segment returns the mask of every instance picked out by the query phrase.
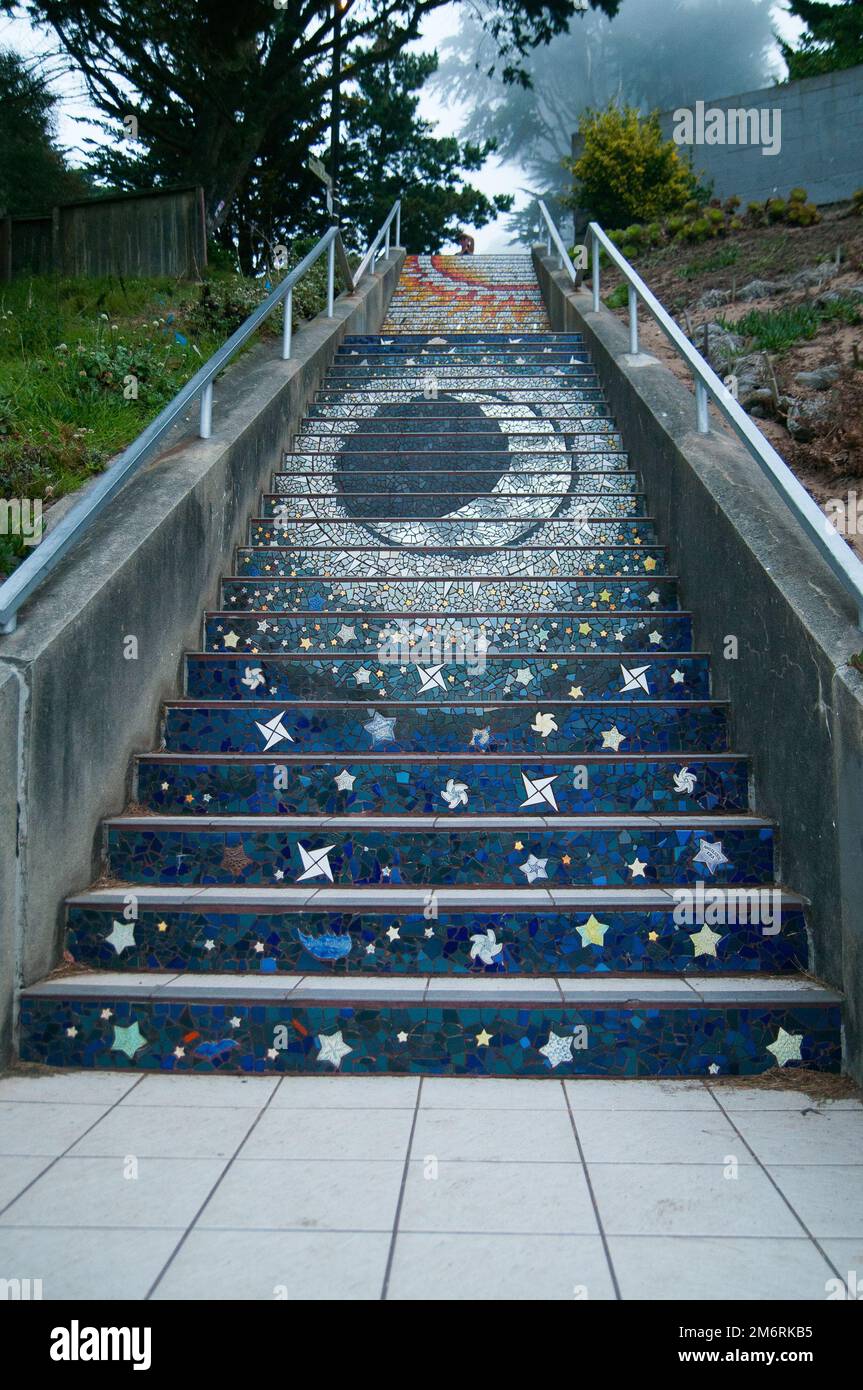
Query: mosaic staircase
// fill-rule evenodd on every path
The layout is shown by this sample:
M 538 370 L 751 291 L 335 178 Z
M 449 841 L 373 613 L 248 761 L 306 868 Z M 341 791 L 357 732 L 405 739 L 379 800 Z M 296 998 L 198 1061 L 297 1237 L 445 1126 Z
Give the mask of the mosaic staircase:
M 105 825 L 105 878 L 68 902 L 67 948 L 77 967 L 23 991 L 20 1055 L 49 1065 L 203 1071 L 681 1076 L 752 1073 L 778 1066 L 840 1067 L 840 998 L 805 975 L 809 954 L 803 901 L 774 887 L 775 828 L 751 810 L 748 758 L 729 748 L 729 708 L 711 696 L 710 655 L 693 649 L 692 615 L 681 608 L 670 562 L 579 335 L 551 334 L 528 257 L 409 257 L 380 336 L 346 338 L 222 585 L 220 610 L 204 615 L 203 651 L 187 655 L 185 695 L 165 708 L 162 749 L 137 761 L 133 806 Z M 734 918 L 727 890 L 753 889 Z M 724 923 L 703 910 L 724 889 Z M 769 920 L 749 921 L 756 895 Z

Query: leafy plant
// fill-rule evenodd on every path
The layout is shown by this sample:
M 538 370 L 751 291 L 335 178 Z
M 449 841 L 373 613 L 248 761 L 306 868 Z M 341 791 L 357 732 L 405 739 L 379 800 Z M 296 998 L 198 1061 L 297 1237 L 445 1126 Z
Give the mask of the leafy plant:
M 663 139 L 658 112 L 643 118 L 636 108 L 613 106 L 604 111 L 588 110 L 582 117 L 578 129 L 584 140 L 584 150 L 576 161 L 567 163 L 577 179 L 577 193 L 568 199 L 568 205 L 588 207 L 599 222 L 617 225 L 638 218 L 644 222 L 681 209 L 694 192 L 695 180 L 673 141 Z

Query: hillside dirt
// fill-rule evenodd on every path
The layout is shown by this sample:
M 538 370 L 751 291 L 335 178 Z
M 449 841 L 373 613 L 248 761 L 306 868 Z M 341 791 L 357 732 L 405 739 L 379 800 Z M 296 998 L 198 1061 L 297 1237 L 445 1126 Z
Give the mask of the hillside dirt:
M 797 341 L 783 350 L 761 353 L 761 385 L 773 400 L 753 406 L 740 397 L 759 427 L 822 509 L 832 500 L 845 502 L 848 518 L 860 516 L 846 531 L 846 540 L 863 560 L 863 219 L 842 208 L 825 211 L 821 224 L 803 229 L 782 225 L 748 230 L 698 246 L 670 246 L 639 255 L 634 267 L 702 353 L 705 348 L 704 326 L 720 322 L 732 330 L 740 318 L 754 310 L 779 310 L 817 301 L 825 292 L 859 296 L 859 323 L 831 322 L 821 324 L 814 337 Z M 691 375 L 649 314 L 641 310 L 640 338 L 643 349 L 660 359 L 692 391 Z M 752 281 L 777 282 L 829 264 L 830 275 L 819 284 L 790 288 L 755 298 L 738 297 Z M 817 417 L 807 438 L 796 437 L 788 429 L 789 402 L 811 403 Z M 822 391 L 795 381 L 796 374 L 829 367 L 839 369 L 835 382 Z M 603 267 L 602 292 L 605 301 L 623 279 L 612 267 Z M 730 301 L 708 307 L 700 302 L 709 291 L 730 292 Z M 708 358 L 721 377 L 736 367 L 711 353 Z M 756 352 L 750 343 L 744 340 L 743 355 Z M 734 264 L 716 264 L 731 253 Z M 627 309 L 615 310 L 625 321 Z

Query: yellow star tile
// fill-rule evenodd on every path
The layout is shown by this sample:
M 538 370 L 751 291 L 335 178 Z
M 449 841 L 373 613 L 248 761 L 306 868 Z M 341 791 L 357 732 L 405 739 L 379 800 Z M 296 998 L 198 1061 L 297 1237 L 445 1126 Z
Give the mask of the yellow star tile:
M 488 1047 L 493 1035 L 483 1029 L 480 1033 L 476 1035 L 476 1042 L 478 1047 Z

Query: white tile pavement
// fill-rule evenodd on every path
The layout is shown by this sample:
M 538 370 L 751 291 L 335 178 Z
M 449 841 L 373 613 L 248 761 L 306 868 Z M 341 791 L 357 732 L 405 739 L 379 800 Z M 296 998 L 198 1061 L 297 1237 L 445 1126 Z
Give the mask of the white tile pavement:
M 15 1074 L 0 1080 L 0 1278 L 42 1278 L 45 1299 L 208 1299 L 467 1300 L 498 1298 L 568 1301 L 616 1299 L 827 1299 L 836 1281 L 863 1267 L 863 1106 L 853 1100 L 818 1103 L 803 1093 L 675 1081 L 519 1080 L 466 1078 L 161 1076 L 130 1073 Z

